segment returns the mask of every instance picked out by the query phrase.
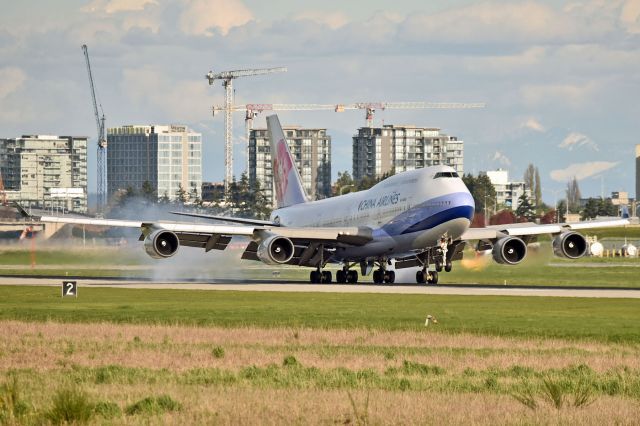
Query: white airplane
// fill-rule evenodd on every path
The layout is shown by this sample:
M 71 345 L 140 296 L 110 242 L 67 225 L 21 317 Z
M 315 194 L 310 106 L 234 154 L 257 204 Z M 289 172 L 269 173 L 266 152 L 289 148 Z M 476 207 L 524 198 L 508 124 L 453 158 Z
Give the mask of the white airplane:
M 331 272 L 323 269 L 328 263 L 341 264 L 335 278 L 338 283 L 357 283 L 359 273 L 353 268 L 359 266 L 363 276 L 373 271 L 374 283 L 394 283 L 396 273 L 388 268 L 395 259 L 395 269 L 418 267 L 416 283 L 438 284 L 438 272 L 451 270 L 453 261 L 462 259 L 463 249 L 467 241 L 478 241 L 478 249 L 492 249 L 493 259 L 500 264 L 516 265 L 526 257 L 528 244 L 541 234 L 553 234 L 553 248 L 556 255 L 567 258 L 579 258 L 587 252 L 587 241 L 575 230 L 598 227 L 621 226 L 629 223 L 627 219 L 546 225 L 537 225 L 532 223 L 495 226 L 484 228 L 469 228 L 474 212 L 474 200 L 464 183 L 452 167 L 436 166 L 405 172 L 389 177 L 368 190 L 316 201 L 309 200 L 303 187 L 277 116 L 273 115 L 267 118 L 270 139 L 277 205 L 269 221 L 265 221 L 187 213 L 176 213 L 182 215 L 226 221 L 234 225 L 134 221 L 54 217 L 40 217 L 41 222 L 114 226 L 140 228 L 145 250 L 151 257 L 160 259 L 174 256 L 180 246 L 224 250 L 234 236 L 246 236 L 252 240 L 243 252 L 242 259 L 261 261 L 269 265 L 288 264 L 314 268 L 310 273 L 310 283 L 330 283 L 333 278 Z

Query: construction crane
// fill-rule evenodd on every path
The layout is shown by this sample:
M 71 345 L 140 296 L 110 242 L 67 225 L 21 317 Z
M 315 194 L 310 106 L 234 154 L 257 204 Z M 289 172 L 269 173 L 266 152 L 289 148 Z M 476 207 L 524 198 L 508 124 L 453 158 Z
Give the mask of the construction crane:
M 102 113 L 101 117 L 98 110 L 98 102 L 97 102 L 87 46 L 83 44 L 82 49 L 84 53 L 89 80 L 93 106 L 98 135 L 97 144 L 97 209 L 100 214 L 106 205 L 106 191 L 107 193 L 106 170 L 107 142 L 105 135 L 105 116 L 102 107 L 100 103 L 100 110 Z
M 213 71 L 209 71 L 205 76 L 211 86 L 217 80 L 222 80 L 222 85 L 225 89 L 225 105 L 224 110 L 226 111 L 225 120 L 225 178 L 224 182 L 226 194 L 233 177 L 233 151 L 232 128 L 233 98 L 234 93 L 233 88 L 233 80 L 242 77 L 275 73 L 288 71 L 285 67 L 279 67 L 275 68 L 253 69 L 225 71 L 217 73 L 213 73 Z
M 245 135 L 247 146 L 247 163 L 248 161 L 248 143 L 254 120 L 258 114 L 264 111 L 295 111 L 332 110 L 336 112 L 343 112 L 347 110 L 365 109 L 366 127 L 372 127 L 374 116 L 376 110 L 394 109 L 460 109 L 483 108 L 487 105 L 484 103 L 445 103 L 423 102 L 358 102 L 360 103 L 342 104 L 258 104 L 236 105 L 230 108 L 225 103 L 225 106 L 214 106 L 212 110 L 214 117 L 217 113 L 226 112 L 227 117 L 232 112 L 245 111 Z

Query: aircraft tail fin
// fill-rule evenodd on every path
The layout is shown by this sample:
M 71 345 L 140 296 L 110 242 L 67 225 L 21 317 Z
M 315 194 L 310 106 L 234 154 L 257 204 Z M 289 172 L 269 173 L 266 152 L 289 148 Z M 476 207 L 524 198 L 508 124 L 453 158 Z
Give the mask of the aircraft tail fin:
M 304 189 L 301 178 L 287 144 L 286 139 L 277 115 L 272 115 L 267 117 L 267 124 L 270 141 L 274 184 L 276 193 L 277 204 L 277 208 L 287 207 L 293 205 L 307 202 L 308 198 Z

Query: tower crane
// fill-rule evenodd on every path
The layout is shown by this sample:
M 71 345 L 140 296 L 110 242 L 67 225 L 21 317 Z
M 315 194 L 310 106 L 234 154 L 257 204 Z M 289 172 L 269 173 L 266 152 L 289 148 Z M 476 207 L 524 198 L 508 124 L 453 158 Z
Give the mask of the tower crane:
M 264 111 L 300 111 L 323 110 L 332 110 L 336 112 L 343 112 L 347 110 L 365 110 L 366 127 L 372 127 L 374 115 L 376 110 L 394 109 L 460 109 L 483 108 L 487 105 L 484 103 L 459 103 L 411 102 L 357 102 L 359 103 L 341 104 L 257 104 L 235 105 L 230 108 L 228 105 L 222 106 L 213 106 L 212 111 L 214 116 L 218 113 L 225 112 L 227 117 L 233 112 L 245 111 L 245 134 L 248 151 L 248 143 L 251 129 L 253 128 L 253 120 L 260 113 Z
M 210 71 L 204 76 L 212 86 L 216 80 L 222 80 L 222 85 L 225 89 L 225 107 L 223 108 L 226 112 L 225 119 L 225 180 L 224 182 L 226 194 L 233 177 L 233 151 L 232 128 L 233 98 L 234 93 L 233 88 L 233 80 L 242 77 L 275 73 L 288 71 L 285 67 L 279 67 L 275 68 L 251 69 L 224 71 L 217 73 Z
M 102 212 L 106 204 L 106 167 L 107 141 L 105 135 L 105 116 L 102 110 L 102 105 L 99 106 L 103 116 L 99 114 L 94 85 L 88 52 L 87 45 L 83 44 L 82 49 L 84 54 L 89 80 L 93 106 L 98 135 L 97 144 L 97 206 L 98 212 Z

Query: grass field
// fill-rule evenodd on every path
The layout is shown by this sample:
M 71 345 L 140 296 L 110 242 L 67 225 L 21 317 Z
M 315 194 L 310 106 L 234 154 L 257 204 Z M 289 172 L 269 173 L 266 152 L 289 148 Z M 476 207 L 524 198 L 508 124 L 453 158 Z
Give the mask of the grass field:
M 481 297 L 363 294 L 289 293 L 119 289 L 79 287 L 79 299 L 60 299 L 60 288 L 0 286 L 0 424 L 58 424 L 66 422 L 97 424 L 373 424 L 547 424 L 633 424 L 640 415 L 640 309 L 636 300 L 520 297 Z M 434 316 L 439 323 L 423 326 L 427 314 Z

